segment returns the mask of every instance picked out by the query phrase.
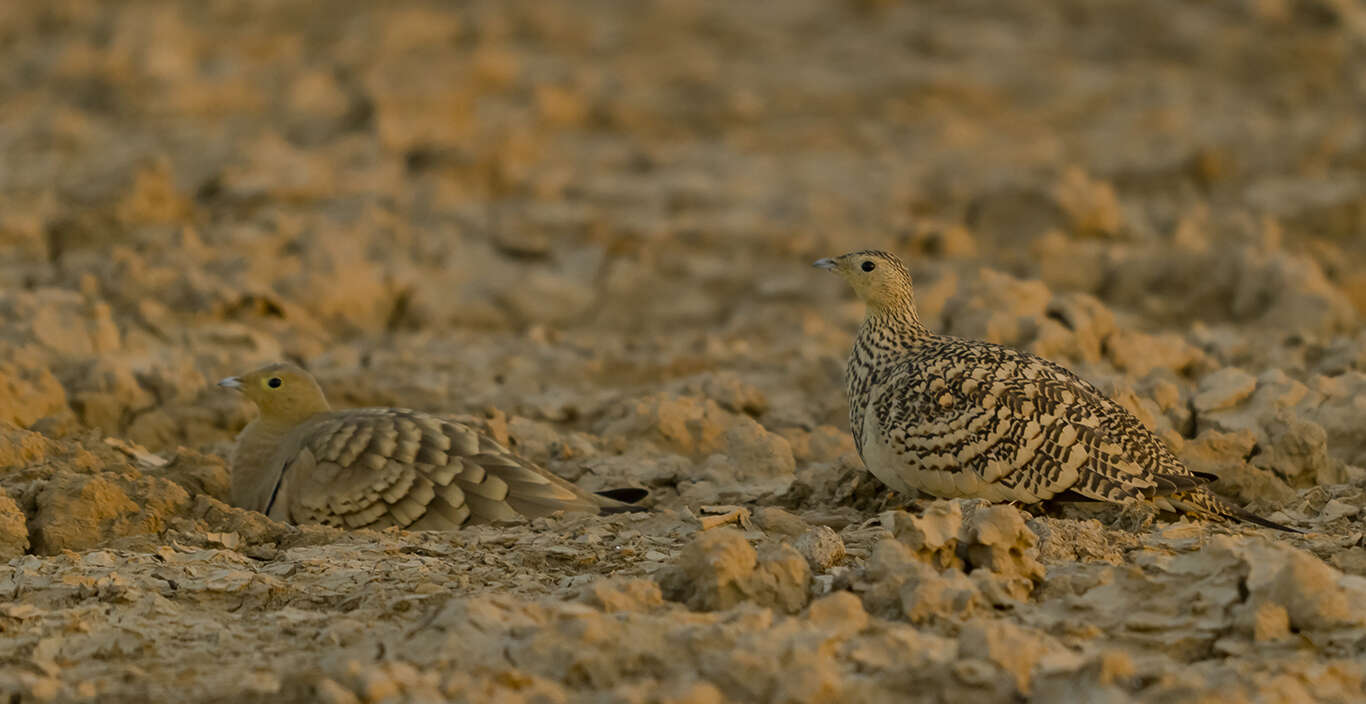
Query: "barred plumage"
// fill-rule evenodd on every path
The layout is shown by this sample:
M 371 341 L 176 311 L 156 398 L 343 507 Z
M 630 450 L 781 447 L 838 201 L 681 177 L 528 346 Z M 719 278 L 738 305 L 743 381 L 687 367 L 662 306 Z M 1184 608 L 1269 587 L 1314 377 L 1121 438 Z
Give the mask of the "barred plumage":
M 345 528 L 382 528 L 392 526 L 416 530 L 450 530 L 469 524 L 547 515 L 560 510 L 588 512 L 637 510 L 625 503 L 591 493 L 524 460 L 472 428 L 422 412 L 393 408 L 369 408 L 331 411 L 320 389 L 308 373 L 294 365 L 276 364 L 219 383 L 241 391 L 256 403 L 262 414 L 242 431 L 232 454 L 232 500 L 235 505 L 260 511 L 285 522 L 322 524 Z M 609 494 L 638 499 L 644 491 L 620 490 Z
M 1216 519 L 1233 518 L 1285 530 L 1290 529 L 1250 514 L 1216 497 L 1204 485 L 1215 477 L 1192 472 L 1134 416 L 1083 379 L 1055 363 L 1010 347 L 930 333 L 917 316 L 910 275 L 898 258 L 885 252 L 866 250 L 816 262 L 816 266 L 834 271 L 847 279 L 867 306 L 867 315 L 858 332 L 848 364 L 846 377 L 851 429 L 858 452 L 873 475 L 893 489 L 904 492 L 918 491 L 944 498 L 958 497 L 1031 503 L 1057 498 L 1077 498 L 1118 503 L 1148 500 L 1165 509 Z

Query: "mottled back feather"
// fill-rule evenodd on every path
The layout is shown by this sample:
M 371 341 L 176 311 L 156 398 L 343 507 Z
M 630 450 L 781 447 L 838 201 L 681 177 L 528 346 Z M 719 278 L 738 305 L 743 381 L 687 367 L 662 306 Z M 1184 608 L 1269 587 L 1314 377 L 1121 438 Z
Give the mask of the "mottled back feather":
M 595 512 L 612 501 L 595 496 L 522 459 L 470 427 L 423 413 L 404 409 L 372 408 L 325 413 L 299 426 L 281 443 L 274 460 L 280 468 L 281 486 L 269 514 L 298 523 L 317 523 L 348 528 L 397 526 L 409 529 L 454 529 L 464 525 L 547 515 L 559 510 Z

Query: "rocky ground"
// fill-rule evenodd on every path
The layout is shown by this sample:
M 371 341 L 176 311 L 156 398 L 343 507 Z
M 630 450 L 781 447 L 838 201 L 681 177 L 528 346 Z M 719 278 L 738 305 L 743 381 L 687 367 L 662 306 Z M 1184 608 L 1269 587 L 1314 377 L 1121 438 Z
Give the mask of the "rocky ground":
M 1065 0 L 1058 2 L 834 0 L 416 4 L 61 0 L 0 5 L 0 559 L 0 686 L 12 701 L 425 701 L 536 702 L 907 701 L 1279 702 L 1359 700 L 1366 685 L 1366 325 L 1366 10 L 1347 0 Z M 1216 489 L 1304 535 L 1066 504 L 1035 511 L 889 495 L 862 471 L 848 435 L 840 374 L 861 310 L 841 281 L 807 266 L 814 259 L 866 246 L 894 250 L 910 262 L 925 320 L 939 330 L 1021 346 L 1078 369 L 1157 429 L 1193 468 L 1221 476 Z M 588 488 L 650 487 L 654 512 L 604 517 L 569 516 L 447 534 L 297 529 L 227 505 L 225 453 L 251 410 L 212 381 L 280 357 L 305 362 L 338 406 L 401 405 L 467 417 L 530 458 Z

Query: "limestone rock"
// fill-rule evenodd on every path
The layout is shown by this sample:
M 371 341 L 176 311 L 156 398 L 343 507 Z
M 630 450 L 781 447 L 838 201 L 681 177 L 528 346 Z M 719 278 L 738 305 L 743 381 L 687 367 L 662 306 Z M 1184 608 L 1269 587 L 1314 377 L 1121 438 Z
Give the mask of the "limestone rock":
M 814 572 L 825 572 L 843 560 L 846 554 L 845 546 L 839 535 L 830 527 L 822 525 L 811 529 L 800 536 L 793 542 L 793 546 L 807 561 Z
M 1038 517 L 1028 520 L 1026 525 L 1038 538 L 1038 560 L 1044 564 L 1068 562 L 1102 562 L 1119 565 L 1124 559 L 1123 547 L 1137 545 L 1138 539 L 1131 534 L 1107 530 L 1097 520 L 1065 520 L 1048 517 Z
M 700 459 L 706 458 L 710 467 L 704 471 L 716 477 L 749 478 L 791 477 L 795 468 L 791 447 L 781 435 L 769 432 L 751 417 L 729 413 L 712 400 L 685 396 L 653 395 L 617 406 L 609 420 L 600 427 L 600 434 L 607 436 L 642 437 L 670 451 Z
M 1361 607 L 1366 601 L 1366 578 L 1345 575 L 1307 552 L 1264 540 L 1255 540 L 1242 545 L 1223 538 L 1214 545 L 1215 551 L 1227 551 L 1241 560 L 1247 570 L 1246 587 L 1249 594 L 1247 606 L 1251 623 L 1264 623 L 1267 605 L 1274 605 L 1284 610 L 1290 627 L 1300 632 L 1313 631 L 1330 631 L 1335 629 L 1366 626 L 1366 612 Z
M 1196 410 L 1203 413 L 1222 409 L 1234 406 L 1250 396 L 1256 390 L 1257 384 L 1256 377 L 1236 367 L 1226 367 L 1203 378 L 1200 382 L 1198 390 L 1192 402 Z
M 29 546 L 29 538 L 26 515 L 4 489 L 0 487 L 0 563 L 5 562 L 26 552 Z
M 937 619 L 965 620 L 984 611 L 989 605 L 989 600 L 978 585 L 978 580 L 972 579 L 956 568 L 938 572 L 920 563 L 912 563 L 908 577 L 900 590 L 901 615 L 913 624 L 925 623 Z
M 1029 529 L 1021 512 L 1012 506 L 994 505 L 973 511 L 965 521 L 961 546 L 965 547 L 965 561 L 974 571 L 974 576 L 978 575 L 980 570 L 986 570 L 1004 581 L 1006 592 L 1016 600 L 1026 599 L 1037 583 L 1043 581 L 1045 569 L 1037 560 L 1037 536 Z
M 859 598 L 850 592 L 840 591 L 822 597 L 813 601 L 809 606 L 807 617 L 814 624 L 843 634 L 856 633 L 868 625 L 869 618 Z
M 0 360 L 0 423 L 10 423 L 28 427 L 43 417 L 58 413 L 66 409 L 67 396 L 63 387 L 46 366 L 34 365 L 20 365 L 14 361 Z
M 864 603 L 869 613 L 887 618 L 906 618 L 915 624 L 937 619 L 964 619 L 987 607 L 988 603 L 978 586 L 955 566 L 941 571 L 919 559 L 915 552 L 898 540 L 884 539 L 875 545 L 861 581 L 855 585 L 863 594 Z
M 0 470 L 14 470 L 43 461 L 49 457 L 60 452 L 58 444 L 40 433 L 20 428 L 5 422 L 0 422 Z
M 919 516 L 900 511 L 887 512 L 881 515 L 882 524 L 900 541 L 916 552 L 920 559 L 940 568 L 962 567 L 962 560 L 958 553 L 959 540 L 963 529 L 963 510 L 961 502 L 940 500 L 930 503 Z
M 609 613 L 646 611 L 663 604 L 663 599 L 659 585 L 654 581 L 643 579 L 615 579 L 596 581 L 585 587 L 580 596 L 581 601 Z
M 684 603 L 691 609 L 701 611 L 723 610 L 745 601 L 793 613 L 801 609 L 809 598 L 810 569 L 805 558 L 786 543 L 767 548 L 761 556 L 740 532 L 725 527 L 701 533 L 685 547 L 671 566 L 656 576 L 665 599 Z
M 980 620 L 967 625 L 960 634 L 960 652 L 963 656 L 980 658 L 996 664 L 1012 676 L 1016 687 L 1021 694 L 1028 695 L 1031 689 L 1032 675 L 1035 667 L 1053 648 L 1046 636 L 1014 624 L 998 620 Z
M 920 560 L 940 569 L 957 568 L 967 571 L 983 569 L 993 573 L 1008 583 L 1007 591 L 1016 599 L 1023 599 L 1044 576 L 1044 568 L 1038 561 L 1038 538 L 1027 526 L 1024 515 L 1018 509 L 1003 505 L 992 505 L 980 500 L 939 500 L 929 504 L 921 515 L 916 516 L 899 511 L 884 513 L 881 520 L 897 539 L 907 545 Z
M 807 522 L 798 516 L 781 508 L 773 506 L 764 506 L 756 509 L 753 515 L 754 522 L 767 533 L 794 538 L 807 532 L 810 528 Z
M 59 473 L 43 487 L 36 497 L 37 511 L 32 520 L 31 539 L 35 553 L 49 555 L 66 550 L 81 550 L 95 547 L 115 538 L 160 533 L 172 518 L 182 514 L 190 505 L 190 496 L 179 485 L 164 479 L 106 473 L 87 475 L 64 472 Z
M 205 455 L 186 448 L 180 448 L 168 464 L 161 468 L 147 471 L 150 475 L 163 477 L 178 484 L 191 494 L 205 495 L 224 501 L 229 499 L 231 480 L 230 471 L 226 461 L 215 455 Z

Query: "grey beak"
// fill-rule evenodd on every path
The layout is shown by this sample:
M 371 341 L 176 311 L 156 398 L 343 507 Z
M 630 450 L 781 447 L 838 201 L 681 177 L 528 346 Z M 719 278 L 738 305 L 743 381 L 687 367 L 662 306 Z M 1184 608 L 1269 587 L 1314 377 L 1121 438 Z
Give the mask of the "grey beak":
M 217 386 L 229 389 L 240 390 L 244 387 L 242 381 L 237 377 L 228 377 L 221 380 L 217 383 Z
M 831 258 L 824 258 L 814 262 L 812 266 L 816 268 L 827 270 L 832 270 L 836 268 L 837 264 L 835 260 Z

